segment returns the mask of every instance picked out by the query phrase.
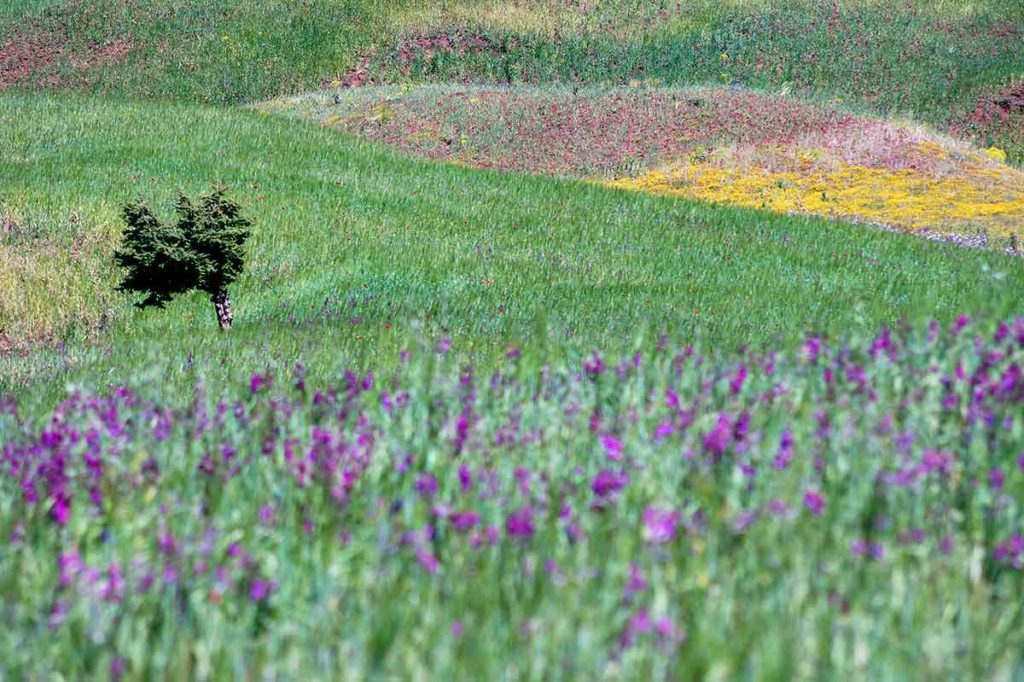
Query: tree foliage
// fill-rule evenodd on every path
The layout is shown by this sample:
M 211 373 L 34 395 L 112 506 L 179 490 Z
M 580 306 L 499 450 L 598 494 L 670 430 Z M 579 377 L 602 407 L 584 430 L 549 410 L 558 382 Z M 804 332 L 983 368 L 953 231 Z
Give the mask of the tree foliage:
M 226 296 L 226 289 L 242 272 L 244 265 L 244 245 L 250 235 L 251 222 L 241 214 L 241 206 L 225 196 L 224 187 L 215 187 L 212 191 L 194 202 L 182 193 L 175 206 L 176 222 L 162 222 L 142 199 L 123 206 L 123 216 L 126 224 L 121 248 L 115 252 L 115 263 L 125 270 L 125 276 L 119 287 L 121 291 L 144 294 L 137 304 L 141 307 L 153 306 L 164 307 L 175 295 L 195 290 L 203 291 L 213 297 Z

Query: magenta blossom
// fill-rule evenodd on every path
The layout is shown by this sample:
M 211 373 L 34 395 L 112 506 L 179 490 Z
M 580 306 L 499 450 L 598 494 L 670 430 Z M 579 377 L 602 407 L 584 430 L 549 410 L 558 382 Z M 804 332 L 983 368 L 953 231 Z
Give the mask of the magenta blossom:
M 471 471 L 467 465 L 463 463 L 459 466 L 458 475 L 461 492 L 468 492 L 472 489 L 473 483 L 473 479 Z
M 706 434 L 703 440 L 703 446 L 705 451 L 716 456 L 724 453 L 732 438 L 732 421 L 728 414 L 723 412 L 719 414 L 716 425 L 710 432 Z
M 632 646 L 635 642 L 637 636 L 649 633 L 653 631 L 654 625 L 650 617 L 649 612 L 645 609 L 640 609 L 633 615 L 627 623 L 626 627 L 620 638 L 620 645 L 624 648 Z
M 643 516 L 644 533 L 646 540 L 654 544 L 661 544 L 670 542 L 675 538 L 681 517 L 680 512 L 676 510 L 649 507 L 644 510 Z
M 629 576 L 625 586 L 625 594 L 627 599 L 631 599 L 635 595 L 646 590 L 648 586 L 648 582 L 641 568 L 633 563 L 629 563 Z
M 417 561 L 425 571 L 431 574 L 436 574 L 440 569 L 440 562 L 434 554 L 427 549 L 422 547 L 416 550 L 416 557 Z
M 608 459 L 618 462 L 622 460 L 623 454 L 623 445 L 621 440 L 611 435 L 603 435 L 600 440 Z
M 815 337 L 811 337 L 804 342 L 802 349 L 802 353 L 804 358 L 807 362 L 812 364 L 817 362 L 822 349 L 822 342 L 820 338 Z
M 746 364 L 740 364 L 736 371 L 730 380 L 730 392 L 735 395 L 741 392 L 748 375 L 748 370 Z
M 1005 483 L 1005 475 L 1003 471 L 997 468 L 989 470 L 988 479 L 988 483 L 990 488 L 995 491 L 1002 490 Z
M 605 368 L 603 360 L 599 354 L 595 350 L 589 357 L 585 359 L 583 365 L 585 373 L 591 377 L 595 377 L 603 372 Z
M 469 530 L 476 526 L 480 520 L 479 514 L 474 511 L 460 511 L 450 515 L 449 519 L 452 525 L 457 531 L 464 532 Z
M 418 493 L 424 496 L 429 496 L 435 494 L 438 490 L 438 482 L 435 476 L 429 474 L 423 474 L 418 477 L 415 484 L 415 488 Z
M 663 648 L 669 648 L 685 640 L 687 636 L 685 629 L 679 626 L 668 616 L 662 616 L 655 624 L 655 630 L 659 636 L 659 642 Z
M 608 469 L 602 469 L 593 480 L 591 487 L 595 495 L 602 498 L 607 497 L 623 489 L 629 480 L 628 475 L 623 472 L 614 472 Z
M 249 592 L 250 599 L 254 602 L 266 602 L 276 589 L 277 586 L 275 582 L 257 578 L 252 581 Z
M 83 569 L 84 565 L 77 550 L 73 550 L 61 554 L 58 559 L 59 577 L 59 583 L 61 587 L 65 587 L 71 584 L 73 581 Z
M 809 490 L 804 495 L 803 501 L 805 506 L 813 516 L 821 516 L 826 506 L 824 497 L 817 491 Z
M 794 440 L 791 432 L 787 429 L 782 432 L 778 450 L 772 464 L 773 468 L 780 470 L 786 469 L 794 458 Z
M 263 388 L 270 385 L 271 381 L 270 374 L 262 375 L 258 373 L 254 373 L 251 377 L 250 382 L 250 393 L 254 394 L 258 392 Z
M 535 530 L 533 518 L 533 511 L 532 507 L 527 506 L 511 513 L 506 521 L 506 532 L 509 536 L 519 538 L 528 538 L 532 536 Z
M 868 557 L 872 559 L 879 560 L 884 557 L 884 547 L 881 543 L 875 542 L 870 542 L 864 539 L 858 539 L 852 542 L 850 548 L 851 555 Z

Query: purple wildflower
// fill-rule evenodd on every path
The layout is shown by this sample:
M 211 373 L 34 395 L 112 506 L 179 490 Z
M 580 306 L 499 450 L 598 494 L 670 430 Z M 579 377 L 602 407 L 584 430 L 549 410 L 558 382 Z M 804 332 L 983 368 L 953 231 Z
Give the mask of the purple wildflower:
M 257 603 L 267 601 L 276 588 L 276 582 L 266 580 L 259 578 L 255 578 L 251 583 L 249 592 L 249 596 L 252 601 Z
M 1005 483 L 1005 475 L 1003 471 L 995 467 L 994 469 L 990 470 L 988 476 L 988 483 L 990 488 L 995 491 L 1003 490 L 1002 489 Z
M 655 624 L 655 630 L 659 637 L 659 644 L 664 648 L 669 649 L 673 646 L 686 639 L 686 633 L 684 629 L 680 627 L 668 616 L 662 616 Z
M 590 378 L 594 378 L 599 375 L 604 371 L 605 367 L 604 363 L 600 355 L 595 350 L 583 362 L 584 371 Z
M 158 541 L 158 546 L 161 553 L 167 556 L 174 556 L 178 551 L 178 544 L 176 539 L 172 533 L 168 532 L 165 532 L 160 534 Z
M 805 361 L 812 364 L 816 363 L 822 350 L 822 342 L 820 338 L 812 337 L 806 340 L 803 345 L 802 352 Z
M 734 395 L 740 393 L 747 378 L 748 374 L 748 370 L 746 364 L 740 364 L 730 380 L 730 392 Z
M 415 483 L 415 490 L 420 494 L 424 496 L 430 496 L 436 494 L 438 490 L 438 481 L 432 474 L 426 473 L 419 476 Z
M 56 523 L 61 526 L 66 526 L 70 519 L 70 505 L 67 496 L 62 489 L 54 495 L 53 504 L 51 508 L 51 513 Z
M 629 479 L 628 475 L 623 472 L 614 472 L 608 469 L 603 469 L 594 477 L 591 487 L 595 495 L 602 498 L 607 497 L 621 490 L 627 484 Z
M 449 516 L 449 520 L 454 528 L 458 531 L 463 532 L 470 530 L 478 524 L 480 520 L 479 514 L 474 511 L 461 511 L 453 513 Z
M 709 432 L 705 436 L 703 440 L 703 447 L 705 451 L 713 455 L 720 456 L 725 452 L 732 437 L 732 419 L 724 412 L 719 414 L 716 426 Z
M 506 532 L 509 536 L 519 538 L 527 538 L 532 536 L 534 532 L 533 509 L 529 505 L 511 513 L 506 520 Z
M 756 511 L 744 510 L 737 513 L 732 522 L 733 531 L 738 534 L 744 533 L 757 519 L 757 515 Z
M 178 569 L 170 564 L 164 567 L 163 578 L 165 585 L 176 585 L 180 576 Z
M 59 586 L 64 587 L 69 586 L 82 570 L 84 565 L 77 550 L 73 550 L 61 554 L 58 559 L 59 577 Z
M 850 551 L 852 555 L 867 557 L 878 560 L 884 557 L 884 546 L 880 543 L 874 542 L 870 542 L 864 539 L 858 539 L 851 542 Z
M 672 435 L 675 431 L 674 425 L 668 421 L 664 421 L 659 423 L 655 430 L 653 438 L 655 443 L 661 442 L 665 438 Z
M 670 542 L 675 538 L 681 515 L 677 510 L 663 509 L 648 506 L 643 513 L 644 534 L 647 541 L 657 545 Z
M 803 500 L 805 506 L 813 516 L 821 516 L 825 508 L 825 501 L 823 496 L 818 491 L 810 490 L 805 492 Z
M 58 600 L 54 604 L 49 613 L 47 619 L 47 624 L 51 629 L 59 627 L 63 623 L 66 618 L 68 610 L 68 605 L 66 601 L 62 600 Z
M 733 425 L 732 434 L 733 440 L 739 443 L 745 441 L 749 433 L 750 415 L 748 411 L 743 411 L 738 417 Z
M 944 453 L 928 450 L 923 453 L 921 468 L 924 473 L 930 473 L 936 471 L 947 473 L 952 462 L 952 456 Z
M 898 543 L 902 545 L 919 544 L 925 540 L 925 531 L 920 528 L 911 528 L 911 529 L 898 533 L 897 538 Z
M 608 459 L 617 462 L 622 460 L 623 454 L 623 445 L 621 440 L 611 435 L 604 435 L 600 439 L 605 452 Z
M 440 562 L 432 552 L 422 546 L 416 550 L 416 557 L 417 561 L 424 570 L 431 574 L 436 574 L 440 569 Z
M 460 486 L 462 492 L 468 492 L 472 489 L 473 481 L 471 472 L 468 466 L 464 463 L 459 466 L 458 475 Z
M 634 644 L 638 635 L 646 634 L 652 632 L 654 627 L 647 609 L 639 609 L 628 621 L 625 629 L 620 638 L 620 647 L 627 648 Z
M 625 592 L 627 599 L 631 599 L 635 595 L 646 590 L 648 586 L 648 582 L 641 568 L 633 563 L 629 563 L 629 575 L 625 587 Z
M 940 553 L 946 555 L 951 554 L 954 548 L 954 541 L 952 537 L 948 535 L 944 535 L 940 540 L 938 547 Z
M 772 464 L 773 468 L 780 470 L 786 469 L 794 457 L 794 440 L 791 432 L 787 428 L 781 434 L 779 447 Z

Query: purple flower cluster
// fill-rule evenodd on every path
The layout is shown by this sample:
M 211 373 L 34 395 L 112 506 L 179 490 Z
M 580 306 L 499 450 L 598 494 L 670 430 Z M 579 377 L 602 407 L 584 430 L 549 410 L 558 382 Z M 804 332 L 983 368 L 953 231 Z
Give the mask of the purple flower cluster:
M 623 604 L 609 656 L 640 645 L 668 655 L 686 643 L 685 614 L 658 594 L 729 577 L 703 573 L 752 552 L 810 553 L 815 562 L 854 562 L 864 571 L 887 571 L 903 557 L 940 556 L 932 570 L 947 570 L 967 547 L 983 547 L 982 573 L 995 581 L 1024 577 L 1024 441 L 1024 319 L 1008 322 L 983 337 L 965 317 L 943 330 L 901 334 L 886 331 L 863 345 L 835 344 L 814 336 L 794 352 L 751 353 L 728 364 L 664 344 L 617 364 L 594 352 L 572 366 L 546 369 L 540 381 L 522 381 L 512 356 L 487 377 L 460 367 L 446 346 L 439 373 L 425 380 L 416 355 L 384 373 L 346 376 L 320 391 L 305 373 L 262 370 L 213 398 L 202 385 L 184 402 L 122 388 L 103 398 L 75 392 L 48 413 L 29 420 L 10 399 L 0 415 L 0 501 L 9 512 L 7 543 L 27 552 L 41 541 L 54 577 L 38 624 L 56 628 L 94 608 L 118 609 L 154 594 L 180 607 L 191 593 L 205 596 L 205 608 L 245 608 L 271 619 L 281 595 L 313 595 L 309 575 L 366 561 L 370 575 L 405 585 L 443 585 L 481 575 L 511 575 L 508 589 L 542 589 L 552 595 L 593 582 L 613 591 Z M 466 639 L 463 613 L 443 621 Z M 350 591 L 348 583 L 331 587 L 326 572 L 315 589 Z M 287 571 L 293 560 L 306 572 Z

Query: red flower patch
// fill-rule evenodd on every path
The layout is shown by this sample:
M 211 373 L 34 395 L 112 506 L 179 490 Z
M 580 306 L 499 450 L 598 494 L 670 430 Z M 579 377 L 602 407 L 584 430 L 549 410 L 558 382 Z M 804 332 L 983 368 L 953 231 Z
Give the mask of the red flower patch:
M 53 66 L 65 61 L 76 74 L 83 77 L 87 84 L 90 80 L 90 73 L 124 60 L 134 47 L 130 38 L 120 37 L 101 44 L 89 44 L 84 47 L 72 48 L 68 37 L 62 33 L 47 32 L 16 34 L 0 47 L 0 90 L 24 82 L 42 78 L 40 84 L 47 87 L 54 87 L 65 85 L 54 72 Z

